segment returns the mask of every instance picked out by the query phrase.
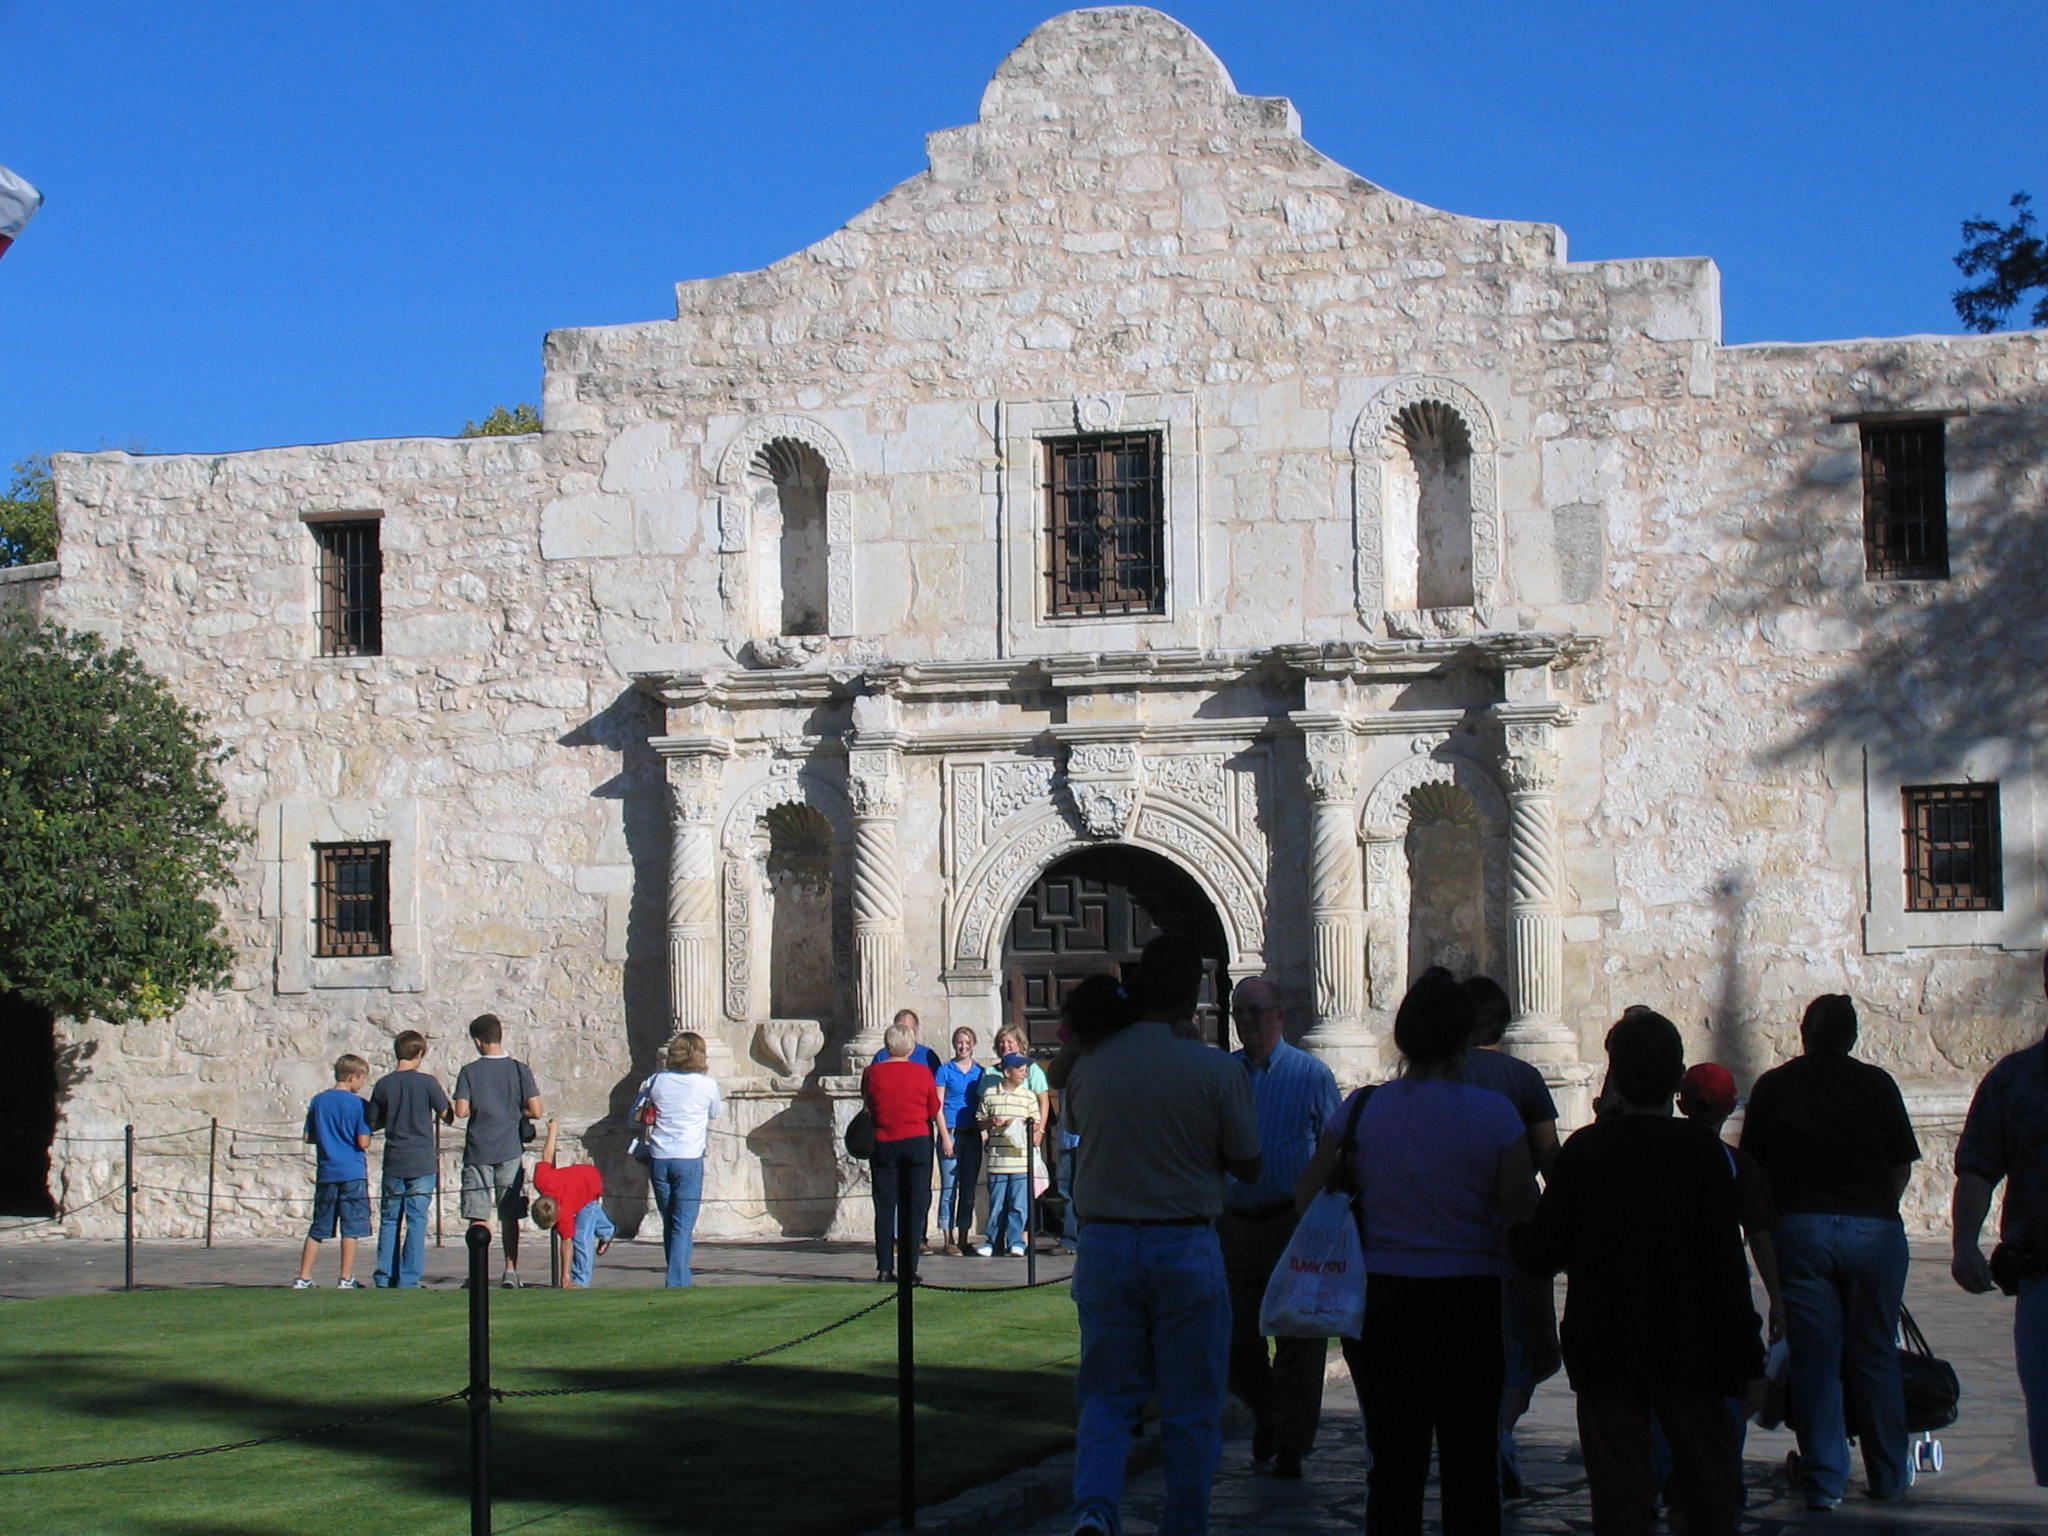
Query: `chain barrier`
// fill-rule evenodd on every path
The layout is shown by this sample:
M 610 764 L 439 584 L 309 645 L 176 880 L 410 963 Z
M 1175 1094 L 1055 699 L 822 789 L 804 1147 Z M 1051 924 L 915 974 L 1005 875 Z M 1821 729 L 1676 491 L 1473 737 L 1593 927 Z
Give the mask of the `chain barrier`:
M 893 1292 L 847 1316 L 792 1339 L 725 1360 L 686 1368 L 656 1382 L 622 1381 L 569 1387 L 522 1389 L 494 1389 L 492 1396 L 499 1399 L 563 1397 L 613 1391 L 649 1390 L 767 1358 L 829 1334 L 896 1302 Z
M 468 1395 L 466 1389 L 435 1397 L 305 1428 L 215 1445 L 168 1452 L 74 1463 L 24 1467 L 0 1467 L 0 1477 L 25 1476 L 118 1468 L 175 1461 L 270 1445 L 332 1432 L 464 1399 Z

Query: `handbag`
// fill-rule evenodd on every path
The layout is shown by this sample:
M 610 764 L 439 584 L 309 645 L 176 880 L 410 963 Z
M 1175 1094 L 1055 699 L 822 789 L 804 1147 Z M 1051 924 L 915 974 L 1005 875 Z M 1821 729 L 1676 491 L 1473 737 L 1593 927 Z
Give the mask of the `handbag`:
M 627 1155 L 644 1165 L 651 1165 L 653 1157 L 650 1131 L 657 1119 L 658 1109 L 651 1100 L 649 1091 L 653 1078 L 642 1083 L 628 1117 L 629 1122 L 635 1129 L 627 1145 Z
M 876 1153 L 877 1141 L 873 1114 L 864 1107 L 850 1119 L 843 1133 L 843 1143 L 848 1154 L 856 1159 L 871 1160 Z
M 1951 1364 L 1935 1356 L 1911 1313 L 1902 1306 L 1899 1321 L 1900 1342 L 1899 1355 L 1905 1410 L 1905 1424 L 1909 1434 L 1940 1430 L 1956 1422 L 1959 1412 L 1960 1382 Z
M 1265 1336 L 1310 1338 L 1357 1337 L 1361 1333 L 1364 1314 L 1364 1254 L 1348 1194 L 1327 1189 L 1316 1196 L 1299 1222 L 1267 1285 L 1261 1307 L 1259 1331 Z

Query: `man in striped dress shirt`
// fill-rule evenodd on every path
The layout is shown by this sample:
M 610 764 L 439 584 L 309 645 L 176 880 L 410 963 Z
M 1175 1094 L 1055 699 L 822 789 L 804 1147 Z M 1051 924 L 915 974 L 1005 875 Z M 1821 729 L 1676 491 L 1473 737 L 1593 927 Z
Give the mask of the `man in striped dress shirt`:
M 1297 1218 L 1293 1188 L 1341 1101 L 1329 1066 L 1284 1040 L 1285 1018 L 1277 990 L 1265 978 L 1242 980 L 1232 998 L 1232 1017 L 1242 1048 L 1233 1054 L 1250 1076 L 1264 1165 L 1256 1183 L 1228 1180 L 1219 1231 L 1233 1308 L 1229 1387 L 1254 1413 L 1253 1460 L 1282 1478 L 1300 1478 L 1302 1457 L 1312 1449 L 1320 1414 L 1327 1341 L 1295 1338 L 1274 1339 L 1271 1356 L 1258 1324 L 1266 1285 L 1291 1236 Z

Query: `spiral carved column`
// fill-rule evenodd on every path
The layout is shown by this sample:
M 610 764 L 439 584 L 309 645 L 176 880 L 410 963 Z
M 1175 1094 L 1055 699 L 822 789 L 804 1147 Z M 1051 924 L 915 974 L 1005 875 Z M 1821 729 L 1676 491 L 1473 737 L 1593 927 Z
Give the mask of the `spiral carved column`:
M 1548 726 L 1509 727 L 1504 769 L 1509 791 L 1509 931 L 1515 1011 L 1505 1042 L 1516 1054 L 1537 1061 L 1575 1060 L 1577 1042 L 1562 1016 L 1562 865 L 1555 796 L 1559 773 Z
M 1312 929 L 1313 1024 L 1302 1043 L 1347 1081 L 1362 1081 L 1378 1066 L 1378 1050 L 1365 1026 L 1363 930 L 1359 848 L 1354 818 L 1358 777 L 1349 730 L 1310 730 L 1304 737 L 1307 787 L 1312 805 L 1309 887 Z
M 705 1039 L 713 1073 L 732 1072 L 733 1053 L 721 1026 L 718 1005 L 720 973 L 714 818 L 718 801 L 723 752 L 699 751 L 674 754 L 669 759 L 671 845 L 667 909 L 671 1032 L 695 1031 Z
M 859 1072 L 880 1050 L 903 983 L 904 953 L 902 874 L 897 839 L 897 817 L 902 804 L 901 753 L 893 748 L 860 747 L 851 752 L 849 789 L 854 817 L 852 888 L 857 1011 L 856 1032 L 846 1047 L 844 1066 L 847 1072 Z

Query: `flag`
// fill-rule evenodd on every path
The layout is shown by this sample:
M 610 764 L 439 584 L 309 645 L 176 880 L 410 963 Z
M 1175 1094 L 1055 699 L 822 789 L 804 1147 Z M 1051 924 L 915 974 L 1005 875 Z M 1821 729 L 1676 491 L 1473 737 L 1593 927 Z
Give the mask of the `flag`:
M 36 188 L 4 166 L 0 166 L 0 255 L 4 255 L 16 236 L 26 227 L 43 202 L 43 196 Z

